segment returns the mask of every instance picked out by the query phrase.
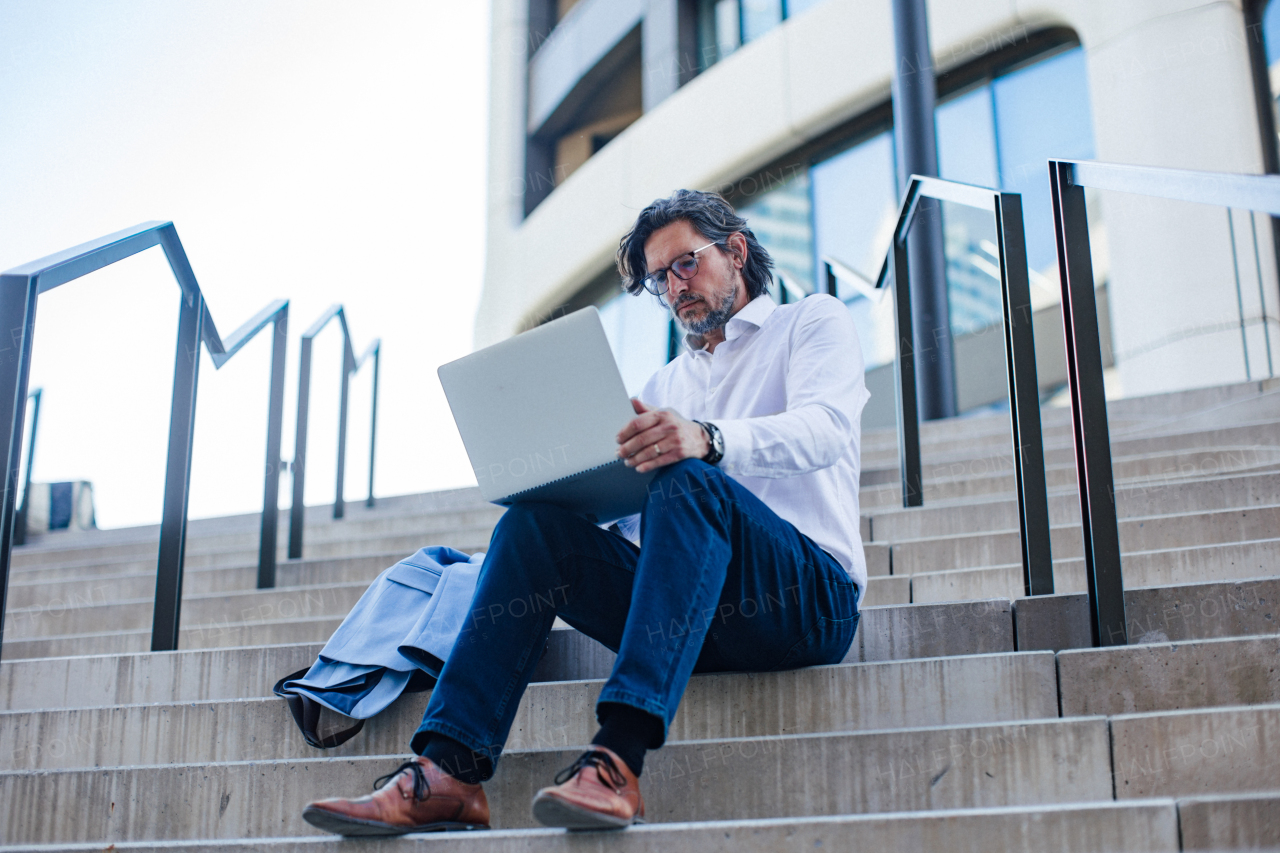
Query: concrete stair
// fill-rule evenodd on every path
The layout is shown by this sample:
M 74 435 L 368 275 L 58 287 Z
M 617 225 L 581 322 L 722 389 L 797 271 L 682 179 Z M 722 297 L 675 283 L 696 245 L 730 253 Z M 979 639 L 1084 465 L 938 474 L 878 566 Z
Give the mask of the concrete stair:
M 1044 410 L 1057 595 L 1023 599 L 1008 419 L 991 415 L 922 425 L 926 506 L 904 511 L 897 496 L 896 437 L 885 432 L 866 434 L 861 504 L 870 578 L 859 633 L 843 664 L 788 672 L 697 675 L 686 693 L 666 747 L 649 757 L 643 782 L 650 824 L 614 834 L 568 834 L 534 827 L 528 801 L 594 734 L 593 705 L 614 661 L 612 652 L 564 625 L 554 630 L 489 791 L 495 830 L 485 833 L 360 842 L 368 851 L 448 844 L 479 851 L 840 848 L 1058 851 L 1252 849 L 1280 844 L 1280 471 L 1280 383 L 1256 383 L 1114 402 L 1111 421 L 1131 646 L 1091 649 L 1067 411 Z M 156 528 L 49 535 L 15 552 L 0 676 L 0 850 L 300 850 L 348 843 L 316 833 L 298 814 L 309 798 L 356 792 L 400 761 L 429 694 L 408 694 L 335 751 L 307 747 L 271 684 L 307 665 L 377 572 L 424 544 L 482 550 L 500 513 L 467 489 L 347 505 L 347 519 L 333 522 L 326 506 L 307 510 L 306 559 L 280 562 L 277 589 L 256 591 L 257 519 L 252 515 L 191 523 L 180 652 L 149 653 Z M 327 711 L 322 727 L 344 725 Z

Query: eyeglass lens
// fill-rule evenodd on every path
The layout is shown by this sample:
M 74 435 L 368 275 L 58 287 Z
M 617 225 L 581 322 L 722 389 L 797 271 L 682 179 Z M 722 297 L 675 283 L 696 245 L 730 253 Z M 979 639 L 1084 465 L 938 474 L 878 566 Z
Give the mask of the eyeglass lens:
M 682 280 L 687 280 L 695 275 L 698 269 L 698 261 L 696 255 L 690 254 L 677 259 L 671 266 L 669 270 Z
M 698 260 L 695 253 L 690 253 L 676 260 L 666 269 L 654 273 L 646 278 L 651 290 L 660 295 L 666 293 L 668 282 L 668 273 L 673 274 L 681 280 L 688 280 L 696 274 L 698 269 Z

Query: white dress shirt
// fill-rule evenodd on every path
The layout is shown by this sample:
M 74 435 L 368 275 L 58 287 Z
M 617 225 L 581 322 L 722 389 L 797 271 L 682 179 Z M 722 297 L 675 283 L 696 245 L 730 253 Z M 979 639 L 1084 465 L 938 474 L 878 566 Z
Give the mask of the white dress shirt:
M 868 398 L 861 347 L 847 307 L 833 296 L 817 295 L 780 307 L 766 294 L 752 300 L 727 322 L 724 340 L 712 351 L 688 349 L 652 376 L 639 396 L 647 405 L 671 408 L 686 418 L 712 422 L 722 430 L 725 454 L 718 466 L 831 555 L 865 591 L 867 573 L 859 526 L 860 415 Z

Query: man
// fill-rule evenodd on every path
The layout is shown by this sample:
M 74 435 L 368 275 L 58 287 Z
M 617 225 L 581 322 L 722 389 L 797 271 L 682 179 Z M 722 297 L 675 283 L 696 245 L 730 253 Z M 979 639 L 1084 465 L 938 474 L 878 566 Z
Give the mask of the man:
M 617 264 L 629 292 L 659 295 L 686 333 L 687 351 L 653 375 L 634 406 L 637 415 L 617 436 L 619 456 L 640 472 L 658 469 L 642 514 L 607 531 L 555 506 L 528 502 L 507 510 L 495 530 L 472 603 L 475 610 L 555 590 L 554 605 L 491 623 L 484 637 L 462 635 L 441 674 L 411 747 L 419 757 L 402 765 L 373 795 L 311 803 L 303 817 L 322 829 L 347 835 L 380 835 L 432 830 L 488 828 L 489 810 L 480 783 L 491 776 L 556 616 L 617 652 L 616 664 L 597 701 L 598 733 L 587 751 L 533 799 L 534 817 L 547 826 L 620 829 L 644 818 L 638 782 L 646 750 L 660 747 L 693 672 L 776 670 L 841 662 L 853 640 L 866 573 L 858 523 L 860 413 L 867 399 L 861 351 L 848 311 L 837 299 L 819 295 L 780 308 L 766 295 L 772 261 L 741 218 L 719 195 L 682 190 L 645 208 L 617 251 Z

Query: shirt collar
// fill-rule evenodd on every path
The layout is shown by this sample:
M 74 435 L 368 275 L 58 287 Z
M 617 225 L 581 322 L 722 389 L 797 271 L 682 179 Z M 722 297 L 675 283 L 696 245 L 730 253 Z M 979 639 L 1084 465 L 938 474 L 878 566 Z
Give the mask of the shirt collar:
M 728 321 L 725 328 L 726 341 L 732 340 L 745 332 L 749 326 L 760 328 L 778 306 L 766 292 L 753 299 Z
M 725 336 L 726 342 L 737 338 L 750 327 L 760 328 L 778 306 L 767 293 L 753 299 L 728 321 L 725 327 Z M 697 335 L 688 334 L 683 337 L 686 348 L 693 352 L 706 352 L 706 346 L 702 337 Z

